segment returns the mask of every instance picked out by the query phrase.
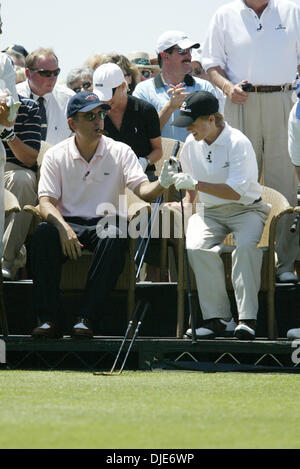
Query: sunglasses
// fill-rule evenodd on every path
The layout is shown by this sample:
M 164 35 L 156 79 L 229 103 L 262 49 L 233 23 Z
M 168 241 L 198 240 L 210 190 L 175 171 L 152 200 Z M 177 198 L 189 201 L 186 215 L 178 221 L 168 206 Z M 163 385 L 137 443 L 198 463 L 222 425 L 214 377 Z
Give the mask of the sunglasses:
M 81 92 L 82 88 L 85 90 L 87 90 L 92 84 L 91 82 L 87 81 L 88 82 L 84 82 L 81 86 L 81 87 L 72 88 L 74 89 L 72 90 L 76 93 L 77 93 Z
M 104 111 L 102 110 L 96 113 L 92 112 L 90 112 L 84 115 L 84 117 L 90 122 L 95 120 L 98 115 L 99 120 L 104 120 L 107 114 L 107 111 Z
M 143 77 L 147 79 L 151 76 L 151 72 L 148 70 L 142 70 L 141 73 Z
M 174 49 L 176 49 L 179 55 L 185 55 L 191 52 L 191 48 L 183 49 L 176 45 L 175 47 L 174 45 Z
M 37 69 L 29 69 L 33 72 L 35 72 L 39 74 L 40 76 L 45 77 L 50 77 L 52 76 L 57 77 L 61 71 L 60 68 L 55 69 L 57 70 L 53 70 Z

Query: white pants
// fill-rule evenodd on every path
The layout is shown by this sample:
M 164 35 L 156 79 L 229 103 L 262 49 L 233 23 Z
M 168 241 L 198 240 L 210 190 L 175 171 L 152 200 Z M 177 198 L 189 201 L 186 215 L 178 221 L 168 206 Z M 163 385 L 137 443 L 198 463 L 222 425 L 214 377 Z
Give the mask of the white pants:
M 258 293 L 260 286 L 260 282 L 262 258 L 262 250 L 256 247 L 260 240 L 264 225 L 270 211 L 270 207 L 262 202 L 258 202 L 249 206 L 245 206 L 241 204 L 226 204 L 212 208 L 204 208 L 204 215 L 196 213 L 189 220 L 186 237 L 186 243 L 190 265 L 194 272 L 196 281 L 200 306 L 204 320 L 215 318 L 231 319 L 230 303 L 226 289 L 224 267 L 221 257 L 221 244 L 227 234 L 233 233 L 236 248 L 232 254 L 232 281 L 240 320 L 256 319 L 258 310 Z
M 297 205 L 297 198 L 298 182 L 295 169 L 291 162 L 288 152 L 288 120 L 290 111 L 293 105 L 291 98 L 291 91 L 287 92 L 261 93 L 248 92 L 248 99 L 243 106 L 235 104 L 226 98 L 224 113 L 226 121 L 233 127 L 240 129 L 250 140 L 256 154 L 260 176 L 264 185 L 272 188 L 284 195 L 293 207 Z M 294 270 L 294 265 L 299 249 L 299 237 L 289 232 L 290 227 L 293 222 L 294 215 L 286 215 L 279 221 L 277 229 L 276 250 L 278 260 L 277 265 L 277 274 Z
M 32 215 L 22 211 L 15 215 L 11 215 L 5 222 L 5 230 L 3 238 L 3 258 L 2 263 L 3 267 L 10 269 L 14 276 L 16 270 L 24 265 L 26 261 L 26 251 L 22 247 L 26 239 L 32 218 Z M 35 205 L 37 201 L 37 184 L 36 173 L 13 163 L 6 163 L 4 178 L 5 187 L 16 196 L 22 209 L 24 205 L 29 204 Z

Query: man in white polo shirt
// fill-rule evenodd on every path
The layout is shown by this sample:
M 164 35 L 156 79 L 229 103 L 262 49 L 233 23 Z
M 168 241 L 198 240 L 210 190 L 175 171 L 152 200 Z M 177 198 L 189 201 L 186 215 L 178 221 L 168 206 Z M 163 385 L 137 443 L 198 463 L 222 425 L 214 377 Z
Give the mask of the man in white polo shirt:
M 166 172 L 167 160 L 158 181 L 149 182 L 135 154 L 128 145 L 114 140 L 103 135 L 105 115 L 110 106 L 102 103 L 93 92 L 80 92 L 72 97 L 67 108 L 68 124 L 75 135 L 52 147 L 45 154 L 42 165 L 38 193 L 41 214 L 46 221 L 38 226 L 32 241 L 32 264 L 34 291 L 34 308 L 42 324 L 33 330 L 32 335 L 38 337 L 56 338 L 61 336 L 61 332 L 57 326 L 60 302 L 59 291 L 61 264 L 68 257 L 75 260 L 80 256 L 83 247 L 93 252 L 93 258 L 77 319 L 72 331 L 73 336 L 83 336 L 91 338 L 93 334 L 90 323 L 101 310 L 107 296 L 114 286 L 124 266 L 127 241 L 127 222 L 124 223 L 125 212 L 119 205 L 119 196 L 124 195 L 126 186 L 145 201 L 155 200 L 172 182 L 170 176 Z M 106 211 L 117 219 L 107 230 L 103 220 L 107 221 Z
M 180 115 L 176 118 L 173 125 L 186 128 L 190 133 L 182 149 L 180 161 L 184 172 L 171 176 L 176 189 L 186 189 L 187 193 L 184 202 L 188 204 L 194 201 L 198 192 L 200 201 L 204 206 L 204 213 L 198 212 L 190 217 L 187 228 L 186 243 L 190 264 L 195 274 L 199 299 L 204 322 L 203 327 L 196 329 L 196 337 L 201 338 L 210 338 L 232 330 L 233 321 L 226 289 L 223 263 L 221 257 L 221 244 L 228 233 L 233 233 L 235 239 L 236 247 L 232 255 L 232 279 L 240 322 L 233 332 L 240 339 L 254 339 L 258 306 L 258 292 L 260 285 L 260 275 L 262 259 L 262 251 L 257 247 L 270 209 L 261 199 L 261 186 L 257 181 L 258 171 L 254 150 L 248 138 L 238 130 L 229 126 L 218 111 L 219 107 L 218 100 L 209 92 L 195 92 L 188 96 L 181 107 Z M 191 335 L 191 330 L 187 330 L 187 335 Z
M 224 113 L 225 119 L 230 125 L 243 131 L 251 141 L 258 161 L 259 174 L 263 176 L 264 185 L 274 188 L 283 194 L 292 206 L 297 205 L 297 192 L 298 184 L 293 167 L 288 156 L 287 136 L 288 118 L 292 105 L 291 99 L 292 87 L 300 62 L 300 8 L 289 0 L 236 0 L 219 8 L 212 19 L 203 48 L 202 65 L 208 71 L 210 78 L 227 96 Z M 277 268 L 277 277 L 279 282 L 297 282 L 297 277 L 294 273 L 294 264 L 299 248 L 297 240 L 290 232 L 291 219 L 287 216 L 280 221 L 276 245 L 278 259 Z M 252 85 L 245 90 L 247 83 Z

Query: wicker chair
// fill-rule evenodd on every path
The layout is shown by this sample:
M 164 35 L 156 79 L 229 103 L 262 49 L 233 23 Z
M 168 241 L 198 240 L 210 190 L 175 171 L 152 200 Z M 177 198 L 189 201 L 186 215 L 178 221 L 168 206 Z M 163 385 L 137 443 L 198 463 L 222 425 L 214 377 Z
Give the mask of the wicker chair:
M 2 332 L 4 337 L 8 337 L 8 327 L 7 318 L 4 300 L 3 281 L 2 275 L 1 260 L 0 261 L 0 324 Z M 17 199 L 14 194 L 4 188 L 4 196 L 5 218 L 6 218 L 10 215 L 19 212 L 21 210 Z
M 275 190 L 267 187 L 263 187 L 262 198 L 264 202 L 273 205 L 263 231 L 261 239 L 258 245 L 263 251 L 263 258 L 261 274 L 261 282 L 260 291 L 267 293 L 267 313 L 268 335 L 269 339 L 275 339 L 277 335 L 277 328 L 275 314 L 275 304 L 274 300 L 275 288 L 275 240 L 277 224 L 280 218 L 286 214 L 295 212 L 284 196 Z M 184 300 L 187 289 L 186 269 L 184 251 L 184 242 L 183 237 L 177 241 L 178 257 L 178 298 L 177 321 L 177 337 L 183 337 L 184 317 Z M 231 279 L 231 254 L 235 247 L 231 233 L 224 240 L 222 252 L 222 257 L 224 264 L 227 290 L 233 290 Z M 177 211 L 171 209 L 173 214 L 175 223 L 181 223 L 181 214 Z M 193 293 L 197 291 L 194 275 L 190 268 L 192 288 Z

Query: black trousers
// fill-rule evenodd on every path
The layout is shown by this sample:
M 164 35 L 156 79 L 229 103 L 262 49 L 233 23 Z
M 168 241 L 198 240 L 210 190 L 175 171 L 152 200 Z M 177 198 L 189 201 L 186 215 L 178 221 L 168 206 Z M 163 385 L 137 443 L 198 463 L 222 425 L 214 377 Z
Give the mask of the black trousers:
M 74 231 L 84 248 L 93 252 L 93 259 L 88 274 L 81 304 L 78 312 L 78 316 L 89 319 L 93 319 L 100 315 L 107 297 L 113 289 L 124 267 L 128 240 L 126 223 L 126 237 L 123 230 L 122 237 L 120 237 L 121 230 L 118 226 L 114 228 L 115 237 L 104 236 L 98 237 L 96 227 L 98 219 L 83 219 L 76 217 L 64 217 Z M 68 259 L 63 254 L 58 231 L 55 226 L 44 221 L 37 228 L 33 237 L 31 249 L 31 256 L 34 294 L 33 299 L 35 312 L 42 322 L 55 321 L 60 313 L 61 306 L 60 291 L 60 285 L 62 264 Z

